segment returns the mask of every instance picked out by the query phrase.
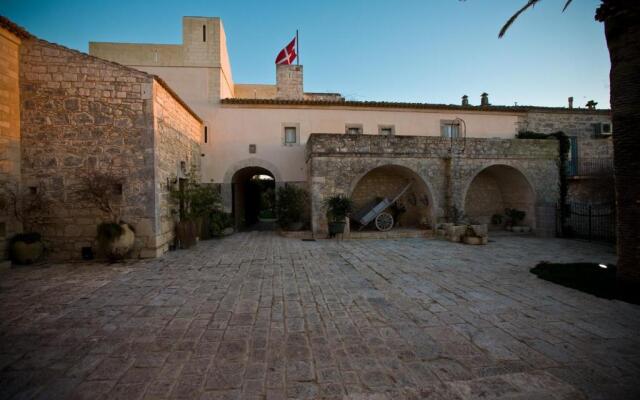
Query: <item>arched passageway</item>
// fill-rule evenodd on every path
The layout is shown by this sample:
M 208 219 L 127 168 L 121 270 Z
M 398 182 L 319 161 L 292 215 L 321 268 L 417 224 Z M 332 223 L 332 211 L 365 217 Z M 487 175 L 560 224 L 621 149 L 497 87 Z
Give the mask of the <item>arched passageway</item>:
M 352 191 L 351 196 L 356 211 L 374 204 L 385 197 L 393 199 L 408 183 L 412 183 L 408 190 L 399 198 L 398 202 L 387 210 L 393 215 L 396 227 L 431 228 L 433 224 L 433 199 L 428 187 L 420 176 L 409 168 L 395 165 L 386 165 L 372 169 L 359 179 Z
M 505 209 L 512 208 L 525 212 L 524 224 L 535 228 L 535 193 L 526 177 L 520 171 L 513 167 L 505 165 L 493 165 L 482 170 L 474 177 L 466 191 L 465 200 L 465 215 L 474 222 L 491 224 L 493 215 L 505 216 Z
M 237 229 L 244 229 L 256 227 L 260 219 L 265 219 L 273 216 L 275 211 L 275 179 L 273 174 L 267 169 L 260 167 L 246 167 L 236 171 L 231 180 L 232 188 L 232 212 Z

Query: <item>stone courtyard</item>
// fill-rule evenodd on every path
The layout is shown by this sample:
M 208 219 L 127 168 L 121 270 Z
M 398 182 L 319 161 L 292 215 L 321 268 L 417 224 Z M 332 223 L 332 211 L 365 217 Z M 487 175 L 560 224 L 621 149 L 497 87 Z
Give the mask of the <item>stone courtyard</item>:
M 616 256 L 611 248 L 585 242 L 517 236 L 496 236 L 488 246 L 468 246 L 435 240 L 415 239 L 310 242 L 283 238 L 268 232 L 239 233 L 223 240 L 202 242 L 194 249 L 169 253 L 162 258 L 112 265 L 75 263 L 0 270 L 0 398 L 141 399 L 266 399 L 297 398 L 396 399 L 412 398 L 443 399 L 637 399 L 640 395 L 636 377 L 640 376 L 640 307 L 621 302 L 601 299 L 538 279 L 527 270 L 541 260 L 614 262 Z

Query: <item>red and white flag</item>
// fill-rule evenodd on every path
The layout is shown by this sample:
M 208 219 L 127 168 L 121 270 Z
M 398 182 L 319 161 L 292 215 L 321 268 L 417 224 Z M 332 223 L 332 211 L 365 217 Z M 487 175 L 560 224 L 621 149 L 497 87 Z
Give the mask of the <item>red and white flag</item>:
M 297 56 L 296 49 L 296 42 L 297 38 L 296 37 L 284 48 L 279 52 L 275 60 L 275 64 L 280 64 L 289 65 L 293 63 Z

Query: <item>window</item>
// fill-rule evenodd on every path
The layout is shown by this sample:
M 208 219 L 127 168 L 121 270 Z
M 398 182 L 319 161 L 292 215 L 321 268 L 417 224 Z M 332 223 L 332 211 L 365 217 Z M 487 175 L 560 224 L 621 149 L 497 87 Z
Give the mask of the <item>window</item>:
M 202 26 L 203 42 L 206 42 L 206 25 L 204 25 Z
M 285 146 L 294 146 L 300 143 L 300 124 L 292 122 L 283 122 L 281 126 L 281 143 Z
M 391 136 L 395 134 L 395 127 L 392 125 L 379 125 L 378 128 L 378 133 L 381 135 Z
M 363 130 L 363 128 L 362 124 L 346 124 L 345 127 L 345 133 L 348 134 L 354 134 L 352 135 L 362 134 Z
M 29 194 L 32 195 L 36 195 L 38 192 L 38 188 L 34 186 L 29 186 L 31 187 L 28 187 Z
M 207 143 L 208 141 L 208 130 L 206 125 L 204 128 L 204 142 Z
M 255 154 L 257 150 L 257 148 L 256 144 L 249 144 L 249 153 L 251 154 Z
M 285 127 L 284 130 L 285 131 L 284 138 L 284 143 L 287 144 L 293 144 L 297 143 L 297 131 L 296 127 Z
M 460 138 L 460 126 L 458 122 L 454 121 L 450 121 L 442 120 L 440 125 L 441 129 L 441 136 L 447 138 Z

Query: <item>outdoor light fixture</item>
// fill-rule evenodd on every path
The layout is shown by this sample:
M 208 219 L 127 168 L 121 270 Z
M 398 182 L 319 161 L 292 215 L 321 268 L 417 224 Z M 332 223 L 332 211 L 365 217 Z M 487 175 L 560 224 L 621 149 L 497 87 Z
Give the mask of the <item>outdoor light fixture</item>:
M 606 269 L 608 268 L 608 266 L 604 264 L 599 264 L 599 267 Z

